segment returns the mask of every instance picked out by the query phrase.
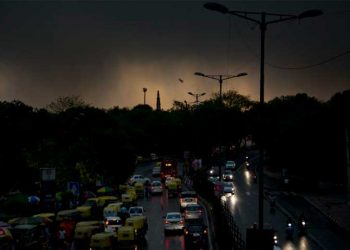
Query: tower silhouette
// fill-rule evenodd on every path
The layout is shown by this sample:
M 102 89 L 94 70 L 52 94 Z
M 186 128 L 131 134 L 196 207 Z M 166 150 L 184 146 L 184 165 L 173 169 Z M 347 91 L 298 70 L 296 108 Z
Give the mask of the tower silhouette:
M 161 109 L 160 96 L 159 91 L 158 89 L 157 94 L 156 109 L 156 110 L 160 111 Z

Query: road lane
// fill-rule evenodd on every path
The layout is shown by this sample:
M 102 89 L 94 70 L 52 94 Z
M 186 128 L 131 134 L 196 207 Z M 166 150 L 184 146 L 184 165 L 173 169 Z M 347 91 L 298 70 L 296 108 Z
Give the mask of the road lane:
M 145 213 L 148 219 L 149 227 L 146 237 L 149 250 L 184 250 L 185 248 L 184 236 L 181 234 L 183 233 L 164 235 L 163 216 L 165 216 L 167 212 L 178 212 L 180 211 L 177 197 L 168 197 L 166 189 L 161 195 L 152 196 L 148 199 L 144 198 L 139 198 L 138 203 L 141 206 L 143 206 L 146 212 Z M 152 169 L 155 163 L 148 163 L 146 164 L 138 165 L 135 170 L 134 174 L 140 174 L 153 180 L 159 180 L 159 178 L 152 177 Z M 180 163 L 178 166 L 178 173 L 182 173 L 182 166 Z M 209 225 L 206 216 L 205 221 L 206 225 Z

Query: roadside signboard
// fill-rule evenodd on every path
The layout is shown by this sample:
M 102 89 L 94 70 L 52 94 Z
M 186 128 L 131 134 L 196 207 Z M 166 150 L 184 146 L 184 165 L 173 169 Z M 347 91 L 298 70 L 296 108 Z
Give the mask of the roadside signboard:
M 69 191 L 76 197 L 78 197 L 80 194 L 80 187 L 79 182 L 68 182 L 67 185 L 67 191 Z
M 54 168 L 42 168 L 40 169 L 41 177 L 41 181 L 55 181 L 56 175 L 56 169 Z

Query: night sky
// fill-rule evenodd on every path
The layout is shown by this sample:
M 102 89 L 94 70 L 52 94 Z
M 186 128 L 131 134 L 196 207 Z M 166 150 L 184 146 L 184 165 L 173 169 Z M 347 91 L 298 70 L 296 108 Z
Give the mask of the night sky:
M 253 23 L 231 15 L 225 15 L 205 9 L 202 5 L 207 1 L 145 1 L 0 1 L 0 100 L 12 101 L 16 99 L 34 107 L 43 107 L 61 96 L 79 95 L 88 103 L 94 106 L 103 108 L 120 107 L 131 107 L 143 103 L 143 87 L 147 87 L 146 102 L 155 108 L 157 90 L 160 91 L 162 109 L 170 109 L 174 100 L 192 102 L 194 97 L 187 95 L 189 91 L 196 93 L 206 92 L 205 100 L 220 89 L 217 81 L 193 75 L 198 71 L 207 74 L 236 74 L 247 71 L 248 76 L 232 79 L 224 82 L 223 91 L 235 89 L 241 94 L 250 96 L 254 101 L 259 99 L 260 39 L 260 29 Z M 350 53 L 325 63 L 320 63 L 350 50 L 350 1 L 310 1 L 233 1 L 221 2 L 230 9 L 235 10 L 279 13 L 284 14 L 298 14 L 307 9 L 321 9 L 325 15 L 317 17 L 268 25 L 266 36 L 265 101 L 284 95 L 293 95 L 297 93 L 306 93 L 326 102 L 334 93 L 350 88 Z M 319 66 L 308 68 L 304 67 L 318 63 Z M 300 69 L 280 69 L 280 67 Z

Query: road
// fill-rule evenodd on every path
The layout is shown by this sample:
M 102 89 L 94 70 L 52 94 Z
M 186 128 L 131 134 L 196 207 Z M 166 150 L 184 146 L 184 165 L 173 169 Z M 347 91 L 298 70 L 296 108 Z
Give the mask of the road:
M 146 236 L 148 244 L 148 249 L 153 250 L 184 250 L 185 248 L 184 236 L 181 234 L 173 234 L 165 236 L 164 234 L 163 219 L 167 212 L 179 212 L 179 206 L 178 199 L 172 197 L 168 198 L 166 190 L 162 195 L 156 196 L 152 196 L 148 201 L 146 198 L 138 200 L 138 204 L 144 207 L 148 219 L 149 227 L 148 232 Z M 147 164 L 138 165 L 135 171 L 135 174 L 141 174 L 153 180 L 160 179 L 158 178 L 152 178 L 151 174 L 154 163 L 149 163 Z M 182 165 L 179 164 L 179 169 L 178 173 L 182 173 Z M 205 222 L 208 226 L 206 215 L 205 217 Z
M 318 211 L 308 203 L 301 197 L 284 192 L 281 192 L 274 180 L 265 176 L 265 187 L 270 191 L 276 192 L 277 196 L 276 200 L 278 208 L 275 213 L 270 213 L 270 206 L 268 201 L 264 199 L 264 223 L 266 227 L 271 227 L 276 230 L 278 235 L 280 248 L 285 250 L 300 249 L 304 250 L 323 249 L 334 249 L 341 250 L 349 249 L 349 243 L 341 236 L 335 232 L 328 226 L 326 218 Z M 241 166 L 234 178 L 234 182 L 237 190 L 236 195 L 222 202 L 228 202 L 230 208 L 235 220 L 239 227 L 244 229 L 250 227 L 253 223 L 258 221 L 258 184 L 253 183 L 248 171 Z M 308 225 L 306 236 L 299 237 L 297 229 L 295 230 L 293 240 L 287 240 L 285 236 L 285 227 L 288 215 L 295 219 L 303 212 L 305 214 Z M 242 230 L 243 237 L 245 238 L 245 230 Z

